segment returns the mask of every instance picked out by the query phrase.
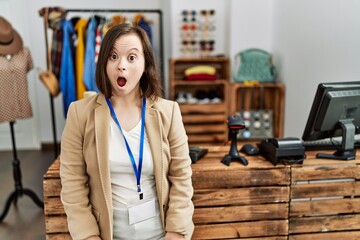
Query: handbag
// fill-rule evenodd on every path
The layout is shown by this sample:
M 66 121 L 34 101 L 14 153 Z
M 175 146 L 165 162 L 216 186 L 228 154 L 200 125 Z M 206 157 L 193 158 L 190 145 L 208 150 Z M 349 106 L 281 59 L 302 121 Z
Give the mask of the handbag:
M 44 18 L 45 31 L 46 49 L 46 55 L 48 70 L 40 72 L 39 77 L 42 82 L 53 97 L 56 97 L 60 92 L 59 82 L 57 78 L 53 72 L 52 73 L 52 69 L 50 57 L 50 53 L 47 47 L 48 45 L 48 37 L 47 33 L 48 25 L 48 10 L 46 7 Z
M 45 71 L 42 71 L 39 75 L 39 77 L 42 82 L 50 93 L 51 95 L 55 97 L 56 96 L 60 93 L 59 82 L 57 78 L 53 72 L 49 70 Z
M 234 77 L 237 82 L 253 81 L 266 82 L 274 82 L 276 75 L 276 69 L 271 60 L 271 55 L 267 52 L 263 50 L 254 48 L 252 49 L 248 49 L 237 54 L 235 58 L 240 59 L 240 63 L 238 67 L 237 66 L 237 71 Z

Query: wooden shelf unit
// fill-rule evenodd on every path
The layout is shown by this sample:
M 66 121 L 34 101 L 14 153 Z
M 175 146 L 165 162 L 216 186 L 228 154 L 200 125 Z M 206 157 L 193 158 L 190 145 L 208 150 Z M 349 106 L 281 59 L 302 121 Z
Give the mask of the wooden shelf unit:
M 273 134 L 275 138 L 279 138 L 283 137 L 284 133 L 284 126 L 285 86 L 281 83 L 261 83 L 257 85 L 252 86 L 247 84 L 241 83 L 231 83 L 229 86 L 229 114 L 233 114 L 242 110 L 261 109 L 272 110 L 273 114 Z M 263 94 L 262 99 L 260 96 L 262 91 Z
M 170 59 L 169 62 L 170 95 L 169 96 L 171 100 L 176 100 L 178 93 L 183 92 L 191 93 L 195 98 L 197 91 L 203 91 L 207 92 L 211 91 L 215 91 L 221 100 L 221 103 L 213 103 L 201 104 L 197 103 L 193 104 L 187 103 L 179 103 L 183 118 L 184 125 L 189 139 L 188 141 L 190 145 L 209 144 L 225 144 L 227 140 L 227 130 L 226 121 L 228 113 L 228 97 L 229 71 L 229 59 L 224 57 L 217 58 L 190 58 Z M 184 73 L 187 68 L 197 66 L 200 65 L 206 65 L 215 67 L 216 71 L 217 79 L 208 81 L 202 80 L 184 80 Z

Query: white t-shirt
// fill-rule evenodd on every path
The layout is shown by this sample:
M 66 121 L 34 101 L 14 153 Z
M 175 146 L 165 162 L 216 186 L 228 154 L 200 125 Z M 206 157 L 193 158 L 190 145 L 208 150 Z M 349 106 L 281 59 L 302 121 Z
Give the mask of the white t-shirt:
M 114 222 L 113 230 L 114 234 L 114 239 L 163 239 L 164 234 L 156 192 L 155 179 L 153 161 L 148 139 L 145 131 L 144 145 L 143 150 L 143 159 L 141 177 L 140 181 L 143 194 L 143 200 L 139 200 L 139 194 L 137 190 L 136 176 L 134 172 L 133 166 L 126 148 L 125 142 L 120 130 L 114 120 L 111 117 L 110 124 L 109 155 L 111 179 Z M 156 217 L 148 219 L 139 223 L 129 225 L 128 212 L 128 207 L 133 206 L 155 197 L 156 213 Z M 140 142 L 141 124 L 141 119 L 134 128 L 129 131 L 122 130 L 129 145 L 135 160 L 137 169 L 138 167 Z

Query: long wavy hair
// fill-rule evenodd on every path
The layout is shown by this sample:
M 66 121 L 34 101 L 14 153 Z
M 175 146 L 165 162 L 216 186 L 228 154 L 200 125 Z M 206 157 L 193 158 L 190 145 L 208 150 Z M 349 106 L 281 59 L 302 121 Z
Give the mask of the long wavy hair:
M 112 51 L 115 43 L 120 37 L 126 35 L 134 33 L 139 37 L 142 43 L 143 48 L 143 52 L 145 60 L 145 70 L 140 80 L 141 97 L 151 98 L 155 100 L 162 95 L 162 87 L 158 68 L 156 64 L 154 53 L 149 39 L 147 34 L 140 26 L 134 25 L 128 23 L 124 23 L 115 26 L 109 29 L 105 35 L 101 45 L 97 63 L 95 77 L 97 86 L 100 92 L 104 94 L 109 99 L 112 95 L 112 91 L 110 81 L 107 75 L 106 68 L 107 62 Z

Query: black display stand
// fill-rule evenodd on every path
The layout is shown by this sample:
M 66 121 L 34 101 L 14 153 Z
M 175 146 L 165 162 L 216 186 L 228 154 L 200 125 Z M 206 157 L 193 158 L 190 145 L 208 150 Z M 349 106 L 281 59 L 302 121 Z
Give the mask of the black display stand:
M 227 155 L 225 155 L 221 161 L 224 164 L 228 166 L 230 166 L 231 160 L 236 160 L 242 163 L 243 165 L 247 166 L 248 164 L 248 162 L 246 158 L 239 155 L 237 148 L 237 135 L 239 131 L 238 130 L 230 129 L 229 132 L 230 137 L 231 141 L 231 144 L 229 152 Z
M 22 196 L 23 194 L 27 195 L 34 201 L 36 205 L 43 209 L 44 208 L 44 204 L 37 196 L 32 190 L 23 188 L 21 181 L 21 175 L 20 162 L 17 157 L 16 145 L 15 141 L 14 126 L 15 122 L 11 120 L 10 124 L 11 136 L 12 140 L 13 154 L 14 158 L 12 163 L 13 165 L 13 175 L 15 183 L 15 189 L 8 198 L 6 202 L 5 207 L 0 217 L 0 222 L 2 222 L 8 212 L 12 202 L 14 202 L 14 205 L 17 206 L 17 202 L 18 198 Z

